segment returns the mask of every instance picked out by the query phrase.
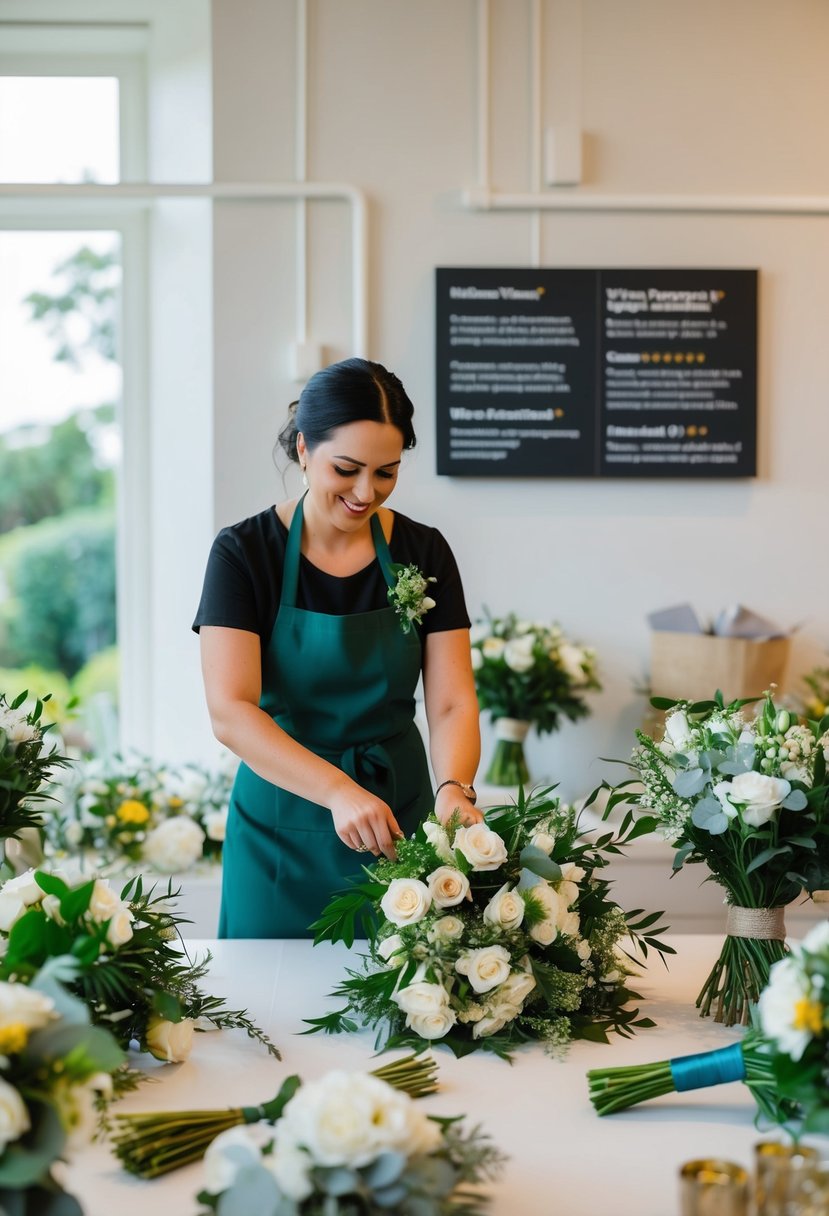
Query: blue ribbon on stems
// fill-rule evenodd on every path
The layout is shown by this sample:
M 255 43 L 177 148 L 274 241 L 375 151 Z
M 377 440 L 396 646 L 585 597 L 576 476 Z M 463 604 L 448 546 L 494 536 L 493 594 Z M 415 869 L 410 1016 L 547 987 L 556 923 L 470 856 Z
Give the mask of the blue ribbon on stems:
M 743 1081 L 746 1077 L 745 1061 L 742 1050 L 742 1046 L 739 1042 L 727 1047 L 703 1053 L 694 1054 L 670 1060 L 669 1065 L 676 1092 L 684 1092 L 734 1081 Z

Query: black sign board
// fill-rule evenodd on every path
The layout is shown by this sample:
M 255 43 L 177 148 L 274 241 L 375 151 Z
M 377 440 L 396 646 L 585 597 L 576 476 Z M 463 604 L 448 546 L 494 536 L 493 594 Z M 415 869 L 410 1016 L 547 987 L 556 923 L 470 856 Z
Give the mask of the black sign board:
M 437 270 L 437 415 L 438 473 L 481 476 L 747 477 L 756 473 L 756 383 L 757 271 L 751 270 L 659 269 L 591 270 L 442 268 Z

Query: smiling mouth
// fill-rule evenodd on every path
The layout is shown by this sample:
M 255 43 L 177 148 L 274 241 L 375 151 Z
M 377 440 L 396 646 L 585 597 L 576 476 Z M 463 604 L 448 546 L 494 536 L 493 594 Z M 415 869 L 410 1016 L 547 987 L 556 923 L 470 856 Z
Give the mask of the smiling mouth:
M 351 503 L 340 495 L 340 501 L 351 515 L 355 515 L 355 516 L 364 514 L 368 509 L 370 504 L 361 504 L 359 505 Z

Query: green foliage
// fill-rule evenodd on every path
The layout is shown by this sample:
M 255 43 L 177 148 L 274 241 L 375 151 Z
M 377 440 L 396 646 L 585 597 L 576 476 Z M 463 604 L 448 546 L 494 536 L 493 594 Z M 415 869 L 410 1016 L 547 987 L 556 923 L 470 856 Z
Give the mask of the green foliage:
M 114 477 L 112 469 L 103 465 L 98 449 L 100 436 L 114 423 L 114 406 L 103 405 L 92 409 L 78 411 L 62 421 L 49 426 L 37 425 L 21 427 L 0 436 L 0 534 L 81 508 L 112 504 L 114 496 Z
M 84 350 L 92 350 L 107 360 L 116 359 L 116 294 L 120 273 L 120 255 L 116 248 L 99 252 L 85 245 L 54 268 L 53 277 L 62 279 L 53 295 L 46 292 L 32 292 L 23 301 L 30 306 L 32 321 L 43 323 L 55 344 L 54 360 L 79 368 Z M 69 330 L 70 317 L 75 325 L 80 321 L 85 335 L 79 340 Z
M 108 511 L 76 514 L 27 529 L 6 572 L 14 600 L 14 612 L 8 623 L 6 663 L 24 666 L 31 663 L 54 668 L 72 678 L 92 656 L 115 642 L 115 577 L 114 522 Z

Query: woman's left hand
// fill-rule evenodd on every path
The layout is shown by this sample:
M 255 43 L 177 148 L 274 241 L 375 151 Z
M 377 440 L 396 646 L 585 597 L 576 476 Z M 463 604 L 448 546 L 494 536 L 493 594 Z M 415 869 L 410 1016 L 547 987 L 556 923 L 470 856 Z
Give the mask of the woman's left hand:
M 461 826 L 468 826 L 485 821 L 482 813 L 462 792 L 459 787 L 452 785 L 447 785 L 438 791 L 435 802 L 435 812 L 440 822 L 444 824 L 449 820 L 455 810 L 459 811 L 461 816 Z

